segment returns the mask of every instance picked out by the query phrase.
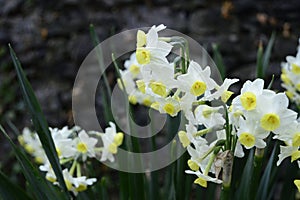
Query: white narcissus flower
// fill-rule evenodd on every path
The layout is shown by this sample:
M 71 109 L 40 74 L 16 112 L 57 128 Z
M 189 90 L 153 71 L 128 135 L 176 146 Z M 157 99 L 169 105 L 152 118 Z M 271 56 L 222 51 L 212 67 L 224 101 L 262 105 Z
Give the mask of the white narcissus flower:
M 286 63 L 282 63 L 282 69 L 281 80 L 283 81 L 282 86 L 287 90 L 286 93 L 289 98 L 298 105 L 300 105 L 300 93 L 299 95 L 300 87 L 300 37 L 299 39 L 299 44 L 297 49 L 297 53 L 296 57 L 292 56 L 287 56 L 286 58 L 287 62 Z
M 69 134 L 63 134 L 64 129 L 62 131 L 56 131 L 55 132 L 52 128 L 51 135 L 55 145 L 56 151 L 58 155 L 59 158 L 65 158 L 74 157 L 76 154 L 76 150 L 73 145 L 69 145 L 72 143 L 72 139 L 71 138 L 67 138 Z
M 183 91 L 187 93 L 190 93 L 195 96 L 200 96 L 204 94 L 207 91 L 213 90 L 217 85 L 214 80 L 210 77 L 211 73 L 210 69 L 211 68 L 207 67 L 203 70 L 199 64 L 193 61 L 191 61 L 189 65 L 188 70 L 186 74 L 179 75 L 177 78 L 179 86 L 179 88 Z
M 203 124 L 206 128 L 210 128 L 215 126 L 218 125 L 224 125 L 225 123 L 225 119 L 224 119 L 222 114 L 218 111 L 223 108 L 222 106 L 218 107 L 212 107 L 205 105 L 198 105 L 194 112 L 196 119 L 199 124 Z
M 113 154 L 116 154 L 117 152 L 118 146 L 120 146 L 122 144 L 124 136 L 124 134 L 120 132 L 117 133 L 115 124 L 111 122 L 109 122 L 110 126 L 105 129 L 105 133 L 103 134 L 101 134 L 101 136 L 103 143 L 104 147 L 103 148 L 101 157 L 100 161 L 106 161 L 107 159 L 111 162 L 114 162 L 114 158 Z
M 172 64 L 152 64 L 154 65 L 145 66 L 142 70 L 143 77 L 144 79 L 143 80 L 145 84 L 145 92 L 150 95 L 156 97 L 166 97 L 171 89 L 176 87 L 177 86 L 177 82 L 174 78 L 174 68 Z
M 229 91 L 228 88 L 233 84 L 239 81 L 239 79 L 230 79 L 226 78 L 221 86 L 216 86 L 216 90 L 218 90 L 212 94 L 205 97 L 205 100 L 209 100 L 210 101 L 214 99 L 218 99 L 220 98 L 225 104 L 234 92 Z
M 160 98 L 156 98 L 158 104 L 157 105 L 157 110 L 161 113 L 166 113 L 173 117 L 177 116 L 177 115 L 180 110 L 180 105 L 179 101 L 174 98 L 170 97 L 165 98 L 167 99 Z
M 44 164 L 39 166 L 39 169 L 42 171 L 46 172 L 46 179 L 51 182 L 54 183 L 55 183 L 57 179 L 55 174 L 48 159 L 47 159 Z
M 201 186 L 206 188 L 207 186 L 207 182 L 210 181 L 208 182 L 213 182 L 219 184 L 223 183 L 221 182 L 223 181 L 217 178 L 213 178 L 207 175 L 205 175 L 199 171 L 195 171 L 187 170 L 184 172 L 188 174 L 193 174 L 198 176 L 198 178 L 193 182 L 200 185 Z
M 275 132 L 273 133 L 278 134 L 289 126 L 292 121 L 296 120 L 297 116 L 297 113 L 287 108 L 288 106 L 288 99 L 284 93 L 280 93 L 276 94 L 276 93 L 270 90 L 264 90 L 262 94 L 259 97 L 257 101 L 257 113 L 251 113 L 251 115 L 253 114 L 252 118 L 258 118 L 260 122 L 260 126 L 265 130 Z
M 75 188 L 74 188 L 76 192 L 81 192 L 86 190 L 87 188 L 87 186 L 91 185 L 97 181 L 97 179 L 95 178 L 88 178 L 85 176 L 79 176 L 81 177 L 77 177 L 73 178 L 73 183 Z
M 152 27 L 151 27 L 147 34 L 143 33 L 142 31 L 138 31 L 137 36 L 137 41 L 136 58 L 138 62 L 140 65 L 144 65 L 158 63 L 168 63 L 168 61 L 166 57 L 170 52 L 173 46 L 166 42 L 159 40 L 158 35 L 158 30 L 162 30 L 162 29 L 155 26 L 154 26 Z
M 291 157 L 291 162 L 292 162 L 299 159 L 300 158 L 300 154 L 299 147 L 289 146 L 280 146 L 280 154 L 278 156 L 279 158 L 277 162 L 277 166 L 279 166 L 284 159 L 288 157 Z
M 187 93 L 182 97 L 181 97 L 179 101 L 180 103 L 181 110 L 182 110 L 187 120 L 191 122 L 196 125 L 197 123 L 196 119 L 195 118 L 194 114 L 192 110 L 193 106 L 193 102 L 195 102 L 197 101 L 197 97 L 189 93 Z
M 131 74 L 128 70 L 124 70 L 126 71 L 120 71 L 121 77 L 122 78 L 117 79 L 117 82 L 120 89 L 123 90 L 123 83 L 125 87 L 125 89 L 127 93 L 128 94 L 133 93 L 131 92 L 135 91 L 136 87 L 135 81 L 132 79 Z
M 79 156 L 81 155 L 84 162 L 87 158 L 88 157 L 95 157 L 95 145 L 97 144 L 98 140 L 94 138 L 90 137 L 89 136 L 84 130 L 83 130 L 79 132 L 78 137 L 79 138 L 75 138 L 73 142 L 74 142 L 74 146 L 75 146 L 77 151 L 77 155 Z
M 209 152 L 209 151 L 212 147 L 213 149 L 214 144 L 212 144 L 209 146 L 206 144 L 203 144 L 199 145 L 195 145 L 195 148 L 194 148 L 190 146 L 187 147 L 188 152 L 191 157 L 189 161 L 188 162 L 188 166 L 194 171 L 198 171 L 200 166 L 201 171 L 205 171 L 205 169 L 209 161 L 210 157 L 205 155 Z M 214 168 L 212 168 L 211 167 L 210 172 L 215 173 Z M 203 157 L 206 156 L 205 158 Z
M 255 147 L 259 148 L 263 148 L 267 145 L 266 144 L 264 140 L 269 134 L 270 132 L 265 130 L 261 128 L 259 122 L 256 120 L 249 118 L 251 119 L 245 119 L 247 120 L 241 118 L 239 122 L 240 122 L 239 129 L 237 133 L 239 142 L 246 148 L 249 149 L 255 146 Z
M 191 143 L 197 146 L 200 146 L 208 143 L 207 142 L 205 139 L 205 138 L 199 136 L 195 136 L 196 132 L 197 134 L 197 129 L 194 125 L 194 124 L 189 121 L 188 125 L 187 123 L 186 126 L 186 131 L 179 131 L 178 134 L 179 139 L 183 146 L 185 148 L 191 144 Z
M 276 139 L 278 139 L 285 142 L 285 143 L 295 147 L 299 147 L 300 145 L 300 123 L 296 120 L 292 122 L 284 129 L 278 134 L 273 137 Z
M 252 82 L 250 81 L 249 80 L 245 82 L 241 90 L 241 94 L 235 98 L 233 100 L 232 104 L 235 110 L 243 110 L 250 111 L 256 109 L 257 103 L 257 97 L 262 94 L 264 85 L 264 80 L 260 79 L 257 79 Z
M 136 78 L 140 79 L 142 78 L 141 75 L 141 66 L 138 62 L 136 58 L 136 53 L 132 53 L 130 57 L 130 59 L 126 60 L 124 64 L 124 67 L 130 72 L 131 76 L 134 80 Z

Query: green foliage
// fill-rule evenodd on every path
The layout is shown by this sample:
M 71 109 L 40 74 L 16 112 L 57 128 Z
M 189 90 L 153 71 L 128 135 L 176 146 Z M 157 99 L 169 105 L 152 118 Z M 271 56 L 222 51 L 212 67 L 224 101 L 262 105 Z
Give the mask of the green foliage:
M 23 96 L 26 103 L 28 109 L 31 115 L 33 124 L 36 130 L 41 142 L 47 156 L 50 162 L 56 176 L 60 185 L 65 192 L 65 196 L 69 194 L 64 181 L 60 164 L 57 155 L 56 151 L 49 129 L 47 122 L 44 117 L 42 111 L 31 86 L 25 75 L 20 63 L 15 53 L 10 45 L 9 46 L 10 53 L 15 67 L 15 68 Z
M 20 188 L 17 184 L 13 183 L 1 170 L 0 172 L 0 195 L 1 199 L 11 200 L 18 199 L 29 200 L 31 199 L 24 190 Z
M 219 50 L 219 46 L 216 44 L 212 44 L 213 52 L 213 60 L 214 60 L 221 75 L 223 81 L 226 77 L 226 68 L 224 63 L 223 58 Z
M 3 134 L 9 142 L 14 152 L 17 159 L 21 166 L 23 174 L 28 182 L 30 187 L 34 193 L 33 193 L 36 198 L 40 200 L 49 199 L 55 199 L 58 197 L 65 197 L 61 199 L 66 199 L 66 196 L 60 196 L 57 191 L 56 193 L 53 186 L 49 184 L 49 183 L 41 174 L 38 170 L 31 162 L 25 154 L 21 151 L 19 147 L 15 145 L 6 132 L 3 128 L 4 127 L 0 126 L 0 129 Z M 15 190 L 6 190 L 4 186 L 1 183 L 1 190 L 5 190 L 7 191 L 7 196 L 14 196 L 18 189 L 19 188 L 15 187 Z M 26 196 L 23 197 L 26 198 Z
M 260 41 L 259 46 L 257 53 L 257 65 L 256 72 L 257 78 L 265 78 L 267 68 L 269 67 L 270 57 L 271 57 L 271 53 L 275 40 L 276 35 L 275 32 L 273 32 L 270 39 L 268 43 L 265 51 L 264 52 L 262 44 Z

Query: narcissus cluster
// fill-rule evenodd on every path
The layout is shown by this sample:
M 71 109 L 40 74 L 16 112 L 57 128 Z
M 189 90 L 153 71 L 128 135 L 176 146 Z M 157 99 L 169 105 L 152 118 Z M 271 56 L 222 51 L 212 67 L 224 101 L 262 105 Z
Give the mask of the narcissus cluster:
M 228 164 L 224 162 L 230 157 L 233 163 L 233 156 L 244 157 L 244 149 L 258 148 L 262 149 L 266 147 L 266 137 L 272 137 L 285 142 L 286 146 L 281 145 L 278 166 L 285 157 L 291 157 L 292 162 L 300 158 L 299 146 L 300 142 L 300 126 L 297 120 L 297 113 L 288 108 L 289 102 L 285 93 L 276 93 L 268 88 L 264 88 L 264 80 L 260 79 L 246 81 L 238 95 L 228 103 L 233 93 L 229 89 L 231 85 L 239 81 L 238 79 L 225 79 L 222 85 L 217 84 L 211 76 L 211 68 L 207 66 L 201 66 L 196 62 L 188 58 L 187 48 L 183 48 L 182 54 L 174 60 L 170 60 L 171 51 L 179 42 L 181 46 L 186 47 L 185 40 L 179 37 L 159 37 L 159 33 L 165 29 L 165 25 L 151 26 L 147 33 L 141 30 L 137 31 L 137 43 L 136 50 L 125 63 L 125 69 L 120 71 L 122 76 L 117 82 L 123 82 L 130 102 L 134 104 L 140 103 L 175 118 L 181 111 L 187 120 L 186 129 L 179 131 L 178 136 L 183 146 L 191 156 L 188 162 L 189 169 L 186 173 L 196 175 L 195 183 L 207 188 L 207 182 L 221 183 L 229 178 L 218 175 Z M 300 75 L 300 53 L 295 57 L 287 57 L 288 63 L 284 64 L 282 77 L 284 81 L 284 85 L 288 90 L 288 96 L 292 97 L 292 88 L 296 92 L 300 79 L 295 77 Z M 296 101 L 298 93 L 292 98 Z
M 88 186 L 96 182 L 97 178 L 87 178 L 82 172 L 83 167 L 88 159 L 95 158 L 99 156 L 101 161 L 109 160 L 110 162 L 114 162 L 114 156 L 117 152 L 118 147 L 123 143 L 123 133 L 117 133 L 115 124 L 110 121 L 110 127 L 105 128 L 105 133 L 103 133 L 92 131 L 87 132 L 79 127 L 77 126 L 70 129 L 66 126 L 61 129 L 55 128 L 49 128 L 60 162 L 63 168 L 63 175 L 68 190 L 73 192 L 76 196 L 78 192 L 86 190 Z M 27 128 L 24 128 L 23 132 L 18 138 L 21 145 L 24 146 L 25 150 L 33 156 L 36 162 L 40 165 L 39 169 L 46 173 L 46 179 L 54 184 L 58 185 L 57 179 L 49 161 L 43 149 L 37 133 L 31 131 Z M 101 143 L 99 139 L 100 137 L 102 140 L 102 145 Z M 84 173 L 88 173 L 85 170 Z

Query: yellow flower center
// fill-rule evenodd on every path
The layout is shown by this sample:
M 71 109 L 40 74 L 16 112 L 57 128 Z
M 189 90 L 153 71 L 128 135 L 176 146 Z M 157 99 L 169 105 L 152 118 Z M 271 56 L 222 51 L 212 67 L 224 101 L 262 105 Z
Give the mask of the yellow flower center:
M 252 110 L 256 108 L 256 95 L 254 93 L 250 92 L 246 92 L 242 94 L 240 98 L 241 102 L 242 105 L 244 109 L 250 111 L 248 110 Z
M 77 148 L 78 152 L 83 153 L 83 154 L 87 152 L 88 150 L 88 149 L 85 143 L 81 142 L 80 141 L 77 145 Z
M 287 75 L 285 74 L 281 74 L 281 79 L 285 84 L 290 85 L 291 85 L 291 81 Z
M 208 108 L 204 108 L 202 112 L 202 114 L 205 118 L 209 118 L 214 111 L 212 110 L 214 109 Z
M 137 80 L 136 83 L 139 90 L 140 91 L 144 94 L 145 94 L 145 90 L 146 86 L 144 81 L 142 80 Z
M 268 131 L 272 131 L 276 129 L 280 126 L 280 119 L 278 115 L 273 113 L 269 113 L 267 114 L 266 114 L 261 118 L 260 123 L 261 127 L 266 130 Z
M 143 105 L 148 106 L 149 107 L 152 103 L 152 102 L 150 97 L 147 97 L 143 99 Z
M 297 75 L 300 74 L 300 66 L 299 66 L 296 64 L 292 63 L 291 66 L 292 64 L 292 73 L 297 74 Z
M 297 150 L 293 152 L 291 156 L 291 162 L 292 162 L 300 158 L 300 151 L 298 150 Z
M 146 43 L 146 39 L 147 39 L 146 35 L 144 31 L 138 30 L 137 35 L 137 47 L 141 47 L 145 45 Z
M 285 93 L 289 99 L 292 99 L 294 96 L 294 94 L 290 91 L 286 91 Z
M 179 131 L 178 133 L 179 139 L 185 149 L 188 145 L 190 145 L 190 141 L 187 136 L 187 133 L 184 131 Z
M 122 132 L 118 132 L 114 137 L 113 142 L 118 146 L 120 146 L 121 145 L 123 141 L 124 135 Z
M 295 184 L 299 192 L 300 192 L 300 180 L 294 180 L 294 184 Z
M 190 159 L 189 161 L 188 159 L 188 165 L 190 168 L 191 169 L 194 171 L 198 171 L 199 169 L 199 168 L 198 164 Z
M 231 96 L 232 96 L 233 92 L 225 90 L 227 91 L 223 92 L 223 94 L 221 95 L 221 99 L 225 104 Z
M 249 148 L 254 146 L 255 142 L 255 137 L 251 134 L 247 132 L 242 133 L 239 137 L 239 139 L 240 143 L 247 147 L 249 147 Z
M 117 145 L 113 142 L 109 145 L 108 150 L 108 151 L 112 153 L 112 154 L 116 154 L 117 152 Z
M 133 64 L 129 67 L 129 71 L 135 76 L 136 76 L 140 73 L 140 69 L 139 66 Z
M 46 179 L 51 182 L 53 183 L 56 182 L 56 178 L 55 177 L 46 175 Z
M 300 146 L 300 132 L 298 132 L 294 134 L 292 141 L 292 145 L 295 147 L 296 147 Z
M 31 145 L 27 144 L 26 143 L 24 147 L 26 151 L 30 154 L 31 154 L 35 151 L 33 147 Z
M 45 163 L 44 162 L 44 159 L 41 157 L 35 157 L 34 159 L 36 163 L 41 164 Z
M 135 95 L 129 95 L 128 98 L 129 102 L 134 105 L 137 104 L 137 99 Z
M 200 95 L 204 94 L 204 93 L 206 89 L 206 84 L 204 82 L 200 81 L 195 81 L 191 87 L 191 88 L 190 92 L 194 95 L 196 96 L 200 96 Z
M 20 145 L 24 146 L 25 144 L 24 137 L 21 135 L 20 134 L 17 138 L 20 144 Z
M 85 191 L 87 188 L 87 186 L 82 184 L 80 184 L 76 189 L 77 192 Z
M 204 179 L 200 177 L 198 178 L 194 181 L 195 184 L 199 184 L 201 186 L 205 188 L 207 187 L 207 181 Z
M 174 105 L 170 103 L 166 103 L 163 108 L 165 112 L 169 114 L 170 115 L 176 114 L 175 113 L 175 109 Z
M 144 65 L 149 63 L 150 61 L 150 51 L 144 48 L 137 48 L 136 53 L 136 57 L 139 64 Z
M 150 87 L 154 93 L 163 97 L 167 96 L 166 87 L 163 83 L 157 82 L 151 82 L 149 86 L 150 86 Z

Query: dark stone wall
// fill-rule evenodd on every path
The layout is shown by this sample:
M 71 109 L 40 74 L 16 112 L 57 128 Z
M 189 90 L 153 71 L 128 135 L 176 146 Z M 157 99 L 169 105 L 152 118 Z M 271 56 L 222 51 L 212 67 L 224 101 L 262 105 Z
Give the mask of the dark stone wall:
M 101 40 L 105 39 L 109 36 L 127 29 L 147 26 L 163 23 L 169 28 L 185 33 L 207 47 L 208 51 L 211 52 L 211 43 L 218 43 L 227 67 L 227 73 L 229 77 L 238 77 L 244 80 L 255 77 L 256 50 L 260 40 L 265 47 L 272 32 L 276 31 L 276 40 L 270 64 L 269 73 L 278 75 L 280 71 L 280 62 L 284 60 L 286 55 L 296 53 L 297 39 L 300 35 L 300 1 L 296 0 L 285 1 L 281 0 L 276 1 L 258 0 L 213 1 L 205 0 L 192 1 L 150 0 L 139 1 L 135 0 L 105 0 L 101 1 L 83 0 L 55 0 L 51 1 L 41 0 L 0 0 L 0 47 L 3 51 L 0 58 L 1 62 L 0 86 L 7 77 L 12 77 L 12 85 L 16 84 L 10 58 L 7 49 L 7 44 L 11 43 L 20 59 L 41 103 L 51 126 L 60 126 L 71 121 L 71 91 L 78 68 L 85 57 L 93 47 L 89 33 L 89 24 L 93 23 Z M 12 105 L 5 105 L 0 109 L 0 113 L 4 113 Z M 17 93 L 15 98 L 21 98 Z M 5 92 L 0 93 L 1 98 Z

